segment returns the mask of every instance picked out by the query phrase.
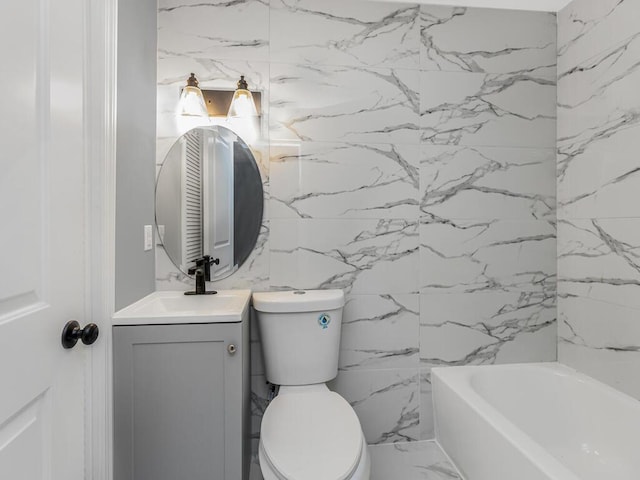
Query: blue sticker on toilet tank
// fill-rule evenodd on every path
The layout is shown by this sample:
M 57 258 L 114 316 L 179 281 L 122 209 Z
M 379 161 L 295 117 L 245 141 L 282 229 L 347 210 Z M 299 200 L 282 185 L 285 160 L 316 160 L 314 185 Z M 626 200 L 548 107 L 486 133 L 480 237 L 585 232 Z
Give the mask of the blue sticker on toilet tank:
M 325 313 L 324 313 L 319 316 L 318 321 L 319 325 L 323 328 L 321 329 L 327 329 L 329 324 L 330 324 L 331 320 L 329 315 Z

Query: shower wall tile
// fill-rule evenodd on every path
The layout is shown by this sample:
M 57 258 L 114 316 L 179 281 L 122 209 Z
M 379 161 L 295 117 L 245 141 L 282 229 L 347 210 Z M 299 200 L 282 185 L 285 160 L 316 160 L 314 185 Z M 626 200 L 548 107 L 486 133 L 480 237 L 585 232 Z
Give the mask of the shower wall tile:
M 175 54 L 179 56 L 214 59 L 229 59 L 240 58 L 248 60 L 268 60 L 269 44 L 269 2 L 264 0 L 236 0 L 232 2 L 225 0 L 159 0 L 158 17 L 158 49 L 160 54 Z
M 555 225 L 542 221 L 509 221 L 495 220 L 491 221 L 475 220 L 452 221 L 441 219 L 423 221 L 420 226 L 420 284 L 422 293 L 458 293 L 495 292 L 537 293 L 551 296 L 555 291 L 556 255 Z
M 421 5 L 421 26 L 420 67 L 425 70 L 457 71 L 491 73 L 511 73 L 545 75 L 555 75 L 556 59 L 556 19 L 553 13 L 517 11 L 441 6 Z
M 559 296 L 559 322 L 558 326 L 559 344 L 559 360 L 604 382 L 636 398 L 640 398 L 640 384 L 637 373 L 640 366 L 640 323 L 637 321 L 639 310 L 605 302 L 580 297 Z
M 640 27 L 637 21 L 640 11 L 639 2 L 611 0 L 576 0 L 559 14 L 558 145 L 558 295 L 559 360 L 640 399 L 640 382 L 636 376 L 640 364 L 640 325 L 637 321 L 640 285 L 640 208 L 636 199 L 640 182 L 638 152 L 640 145 L 640 98 L 637 87 L 640 77 Z
M 421 136 L 423 143 L 443 145 L 507 146 L 545 148 L 555 148 L 556 132 L 555 76 L 528 74 L 493 74 L 458 72 L 421 72 L 420 85 Z
M 592 57 L 606 49 L 639 33 L 637 20 L 640 15 L 640 4 L 634 1 L 616 0 L 574 0 L 558 14 L 558 64 L 561 71 L 566 69 L 566 65 L 573 65 Z
M 423 146 L 421 150 L 420 179 L 420 211 L 426 217 L 456 219 L 555 219 L 555 187 L 556 165 L 555 151 L 551 149 L 524 149 L 473 147 Z
M 431 377 L 431 368 L 421 368 L 420 373 L 420 440 L 430 440 L 435 438 L 435 425 L 434 412 Z
M 340 370 L 352 370 L 406 368 L 417 368 L 419 364 L 419 295 L 398 294 L 400 295 L 350 295 L 345 306 L 342 328 L 339 363 Z
M 368 444 L 379 444 L 419 440 L 419 385 L 418 368 L 414 369 L 365 371 L 346 371 L 340 372 L 337 378 L 329 383 L 329 387 L 344 397 L 351 404 L 359 418 L 366 439 Z
M 350 1 L 336 0 L 271 0 L 271 32 L 270 36 L 271 60 L 275 62 L 317 65 L 386 66 L 384 67 L 417 68 L 419 64 L 419 6 L 410 3 Z
M 521 292 L 507 293 L 498 292 L 494 293 L 452 294 L 423 294 L 420 298 L 420 359 L 424 366 L 447 366 L 554 361 L 556 357 L 556 323 L 555 296 L 553 292 L 547 294 L 540 292 L 525 293 Z
M 411 70 L 341 66 L 293 65 L 271 63 L 271 103 L 270 107 L 271 121 L 271 141 L 296 140 L 336 141 L 355 143 L 418 143 L 420 137 L 419 126 L 419 72 Z
M 558 224 L 558 294 L 563 295 L 575 295 L 640 309 L 640 218 L 603 219 L 585 219 L 561 220 Z
M 417 291 L 418 275 L 418 223 L 412 220 L 306 220 L 275 220 L 271 221 L 271 286 L 275 289 L 286 289 L 341 288 L 353 294 L 379 294 L 412 293 Z
M 210 89 L 222 89 L 231 90 L 235 89 L 240 76 L 245 75 L 251 90 L 256 90 L 267 96 L 267 101 L 262 102 L 262 110 L 268 110 L 269 76 L 269 62 L 263 61 L 246 60 L 241 57 L 236 59 L 226 59 L 214 58 L 210 59 L 184 54 L 175 53 L 159 53 L 158 60 L 158 83 L 160 87 L 173 86 L 177 95 L 172 97 L 176 108 L 177 106 L 181 90 L 185 84 L 190 72 L 194 72 L 201 88 Z M 175 115 L 175 110 L 171 113 Z
M 418 188 L 419 180 L 418 163 L 419 149 L 418 145 L 357 144 L 305 142 L 282 143 L 271 146 L 271 210 L 273 218 L 404 218 L 418 220 Z
M 640 215 L 640 208 L 634 200 L 640 181 L 638 173 L 637 151 L 640 146 L 640 115 L 638 108 L 640 101 L 637 85 L 640 80 L 640 35 L 560 73 L 558 85 L 559 104 L 558 147 L 558 184 L 559 214 L 560 218 L 625 217 Z

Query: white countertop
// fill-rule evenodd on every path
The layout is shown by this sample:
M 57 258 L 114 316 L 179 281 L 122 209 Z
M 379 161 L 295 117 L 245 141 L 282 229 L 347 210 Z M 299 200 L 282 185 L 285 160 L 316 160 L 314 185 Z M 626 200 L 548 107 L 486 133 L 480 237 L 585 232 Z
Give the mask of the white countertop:
M 222 290 L 214 295 L 196 295 L 186 296 L 183 291 L 159 291 L 152 293 L 131 305 L 115 313 L 112 320 L 113 325 L 153 325 L 176 324 L 213 323 L 233 323 L 242 321 L 249 307 L 251 295 L 251 290 Z

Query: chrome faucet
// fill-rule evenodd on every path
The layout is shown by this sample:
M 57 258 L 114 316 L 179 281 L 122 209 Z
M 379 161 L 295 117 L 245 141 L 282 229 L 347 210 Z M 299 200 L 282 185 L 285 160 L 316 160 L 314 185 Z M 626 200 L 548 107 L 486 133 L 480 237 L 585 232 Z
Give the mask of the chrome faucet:
M 211 264 L 219 265 L 220 261 L 218 258 L 212 259 L 210 255 L 205 255 L 202 257 L 194 260 L 195 266 L 188 269 L 188 275 L 195 275 L 195 279 L 196 283 L 195 287 L 195 291 L 189 291 L 185 292 L 185 295 L 205 295 L 216 294 L 216 291 L 206 291 L 206 281 L 211 281 Z

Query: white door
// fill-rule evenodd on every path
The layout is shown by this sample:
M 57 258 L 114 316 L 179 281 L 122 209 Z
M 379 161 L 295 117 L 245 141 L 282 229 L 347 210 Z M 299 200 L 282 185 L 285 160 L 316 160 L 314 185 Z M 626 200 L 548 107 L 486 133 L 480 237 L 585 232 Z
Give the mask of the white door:
M 76 319 L 85 324 L 85 168 L 83 131 L 84 17 L 85 0 L 0 0 L 0 235 L 0 480 L 81 480 L 84 476 L 84 367 L 89 348 L 80 344 L 70 351 L 62 348 L 60 338 L 63 327 L 68 320 Z
M 234 167 L 233 134 L 225 135 L 220 131 L 214 134 L 204 136 L 203 177 L 203 194 L 204 252 L 220 262 L 212 267 L 212 278 L 226 276 L 237 268 L 234 263 Z

